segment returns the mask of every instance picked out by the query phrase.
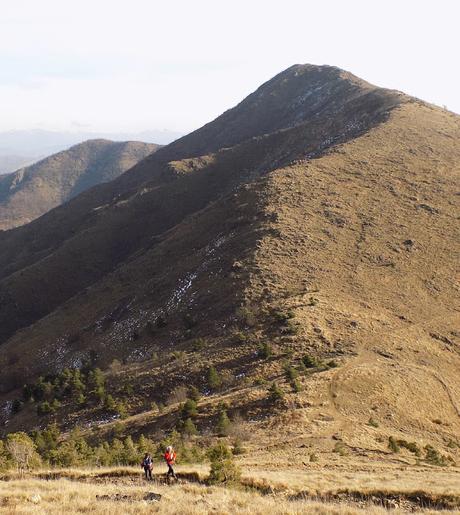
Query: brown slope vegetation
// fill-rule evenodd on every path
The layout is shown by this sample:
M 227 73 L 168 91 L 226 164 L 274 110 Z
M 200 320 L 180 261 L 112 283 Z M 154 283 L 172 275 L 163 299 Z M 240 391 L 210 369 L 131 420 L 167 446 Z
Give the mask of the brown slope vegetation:
M 158 148 L 157 145 L 138 142 L 113 142 L 105 140 L 89 140 L 46 158 L 30 166 L 0 177 L 0 231 L 23 225 L 37 218 L 46 212 L 76 196 L 80 193 L 100 183 L 109 181 L 117 177 Z
M 296 159 L 314 154 L 330 146 L 353 137 L 385 119 L 391 109 L 408 98 L 398 93 L 373 87 L 335 68 L 325 67 L 296 66 L 287 70 L 264 85 L 245 101 L 207 126 L 206 131 L 214 131 L 215 139 L 198 131 L 160 150 L 134 168 L 124 177 L 93 189 L 27 226 L 0 236 L 2 251 L 0 255 L 0 299 L 2 307 L 0 314 L 0 341 L 45 315 L 85 287 L 89 286 L 119 265 L 131 255 L 150 245 L 151 241 L 192 213 L 225 194 L 240 183 Z M 201 142 L 205 137 L 208 149 L 214 149 L 222 143 L 223 127 L 233 127 L 227 142 L 243 141 L 230 149 L 224 149 L 196 161 L 187 157 L 202 149 Z M 234 134 L 239 120 L 243 127 L 254 117 L 247 114 L 260 111 L 264 114 L 262 120 L 252 129 L 253 137 L 244 141 L 248 135 L 244 130 L 238 139 Z M 286 114 L 279 121 L 279 111 L 284 108 Z M 259 135 L 269 129 L 276 131 L 269 134 Z M 186 155 L 186 161 L 178 163 Z
M 460 434 L 460 357 L 458 267 L 460 252 L 458 181 L 460 171 L 459 118 L 428 106 L 407 104 L 393 112 L 387 123 L 317 159 L 272 172 L 266 183 L 270 198 L 269 212 L 276 214 L 277 237 L 264 238 L 254 258 L 261 273 L 253 276 L 248 292 L 251 304 L 281 304 L 285 310 L 293 310 L 300 325 L 299 333 L 288 343 L 296 349 L 319 357 L 349 351 L 356 355 L 343 366 L 310 383 L 309 396 L 318 408 L 305 410 L 298 421 L 313 439 L 337 433 L 352 448 L 379 448 L 378 438 L 399 433 L 404 438 L 433 439 L 443 445 Z M 376 421 L 379 430 L 366 425 L 371 418 Z M 281 337 L 279 347 L 286 344 Z M 318 303 L 312 306 L 311 297 Z
M 449 453 L 448 442 L 457 440 L 460 432 L 458 371 L 460 363 L 458 333 L 458 231 L 459 117 L 413 100 L 393 109 L 383 122 L 311 159 L 311 126 L 301 125 L 206 157 L 176 161 L 167 167 L 175 179 L 123 201 L 124 217 L 149 213 L 142 200 L 157 191 L 158 197 L 150 197 L 150 209 L 168 195 L 181 207 L 215 177 L 215 192 L 179 215 L 160 236 L 157 228 L 123 263 L 28 328 L 18 332 L 2 346 L 2 391 L 20 386 L 25 377 L 80 364 L 92 356 L 103 368 L 116 356 L 127 364 L 109 374 L 115 393 L 125 381 L 136 385 L 130 398 L 131 416 L 125 421 L 126 433 L 155 432 L 171 428 L 177 421 L 177 405 L 160 414 L 150 409 L 150 401 L 163 402 L 177 384 L 193 384 L 206 391 L 206 368 L 212 363 L 220 370 L 231 370 L 234 379 L 222 391 L 201 401 L 198 427 L 204 431 L 215 418 L 221 400 L 243 413 L 253 437 L 251 459 L 275 468 L 284 458 L 286 441 L 300 464 L 311 452 L 330 453 L 338 441 L 353 458 L 395 460 L 386 448 L 389 435 L 417 442 L 420 447 L 430 442 Z M 327 370 L 319 368 L 300 378 L 302 390 L 294 394 L 283 373 L 283 361 L 296 365 L 305 354 L 324 361 L 334 358 L 340 366 Z M 105 418 L 99 408 L 79 410 L 67 403 L 59 414 L 69 427 Z M 277 408 L 267 402 L 267 388 L 256 378 L 279 382 L 287 395 Z M 9 421 L 9 431 L 42 423 L 29 407 Z M 255 351 L 263 341 L 272 344 L 274 357 L 263 360 Z M 278 313 L 292 316 L 289 324 L 280 323 Z M 174 212 L 166 200 L 158 214 Z M 111 431 L 111 425 L 101 421 L 101 430 Z M 205 339 L 198 349 L 192 341 L 197 338 Z M 285 162 L 275 160 L 289 149 Z M 172 351 L 186 353 L 174 361 Z M 151 359 L 153 353 L 159 353 L 159 363 Z M 19 395 L 10 391 L 3 399 Z M 277 168 L 264 165 L 277 162 Z

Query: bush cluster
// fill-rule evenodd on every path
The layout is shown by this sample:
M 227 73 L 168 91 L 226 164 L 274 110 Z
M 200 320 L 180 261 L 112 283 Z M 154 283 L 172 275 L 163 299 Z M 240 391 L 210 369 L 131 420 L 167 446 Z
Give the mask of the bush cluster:
M 47 466 L 62 467 L 91 466 L 134 466 L 139 464 L 145 452 L 149 452 L 154 458 L 161 460 L 166 446 L 172 444 L 175 448 L 180 462 L 201 462 L 205 457 L 205 452 L 198 446 L 184 440 L 178 432 L 174 431 L 165 439 L 156 443 L 142 435 L 136 441 L 130 436 L 123 438 L 114 438 L 110 441 L 104 441 L 91 446 L 79 429 L 74 430 L 68 438 L 64 438 L 56 424 L 50 424 L 45 429 L 36 431 L 29 435 L 22 433 L 11 433 L 4 440 L 0 440 L 0 469 L 4 470 L 12 468 L 23 469 L 32 469 L 42 464 Z
M 66 368 L 61 373 L 54 375 L 40 376 L 36 382 L 24 385 L 23 390 L 22 400 L 17 399 L 13 402 L 12 409 L 13 414 L 19 412 L 27 401 L 35 404 L 38 416 L 54 414 L 60 409 L 64 402 L 72 402 L 79 407 L 84 407 L 91 403 L 101 405 L 107 410 L 124 418 L 128 415 L 127 404 L 120 400 L 115 400 L 111 394 L 107 393 L 105 375 L 99 368 L 89 369 L 70 369 Z M 128 384 L 123 387 L 123 394 L 132 395 L 133 391 L 132 385 Z

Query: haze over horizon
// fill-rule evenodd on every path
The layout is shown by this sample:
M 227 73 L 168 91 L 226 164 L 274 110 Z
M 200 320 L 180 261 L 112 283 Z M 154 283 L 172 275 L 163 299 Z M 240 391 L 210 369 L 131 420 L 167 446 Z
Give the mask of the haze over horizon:
M 3 6 L 0 30 L 2 68 L 0 72 L 0 131 L 39 129 L 76 132 L 139 132 L 153 129 L 187 133 L 219 115 L 272 76 L 295 63 L 329 64 L 343 68 L 377 85 L 397 89 L 460 113 L 460 77 L 452 59 L 457 43 L 455 26 L 460 10 L 456 2 L 444 0 L 435 4 L 428 1 L 386 2 L 382 9 L 359 0 L 344 3 L 336 0 L 320 6 L 294 0 L 287 0 L 281 7 L 274 2 L 233 2 L 230 10 L 207 0 L 192 4 L 180 0 L 154 5 L 144 0 L 135 0 L 128 8 L 124 2 L 102 0 L 96 3 L 82 0 L 69 9 L 69 3 L 47 0 L 37 3 L 30 0 L 19 0 L 13 4 Z

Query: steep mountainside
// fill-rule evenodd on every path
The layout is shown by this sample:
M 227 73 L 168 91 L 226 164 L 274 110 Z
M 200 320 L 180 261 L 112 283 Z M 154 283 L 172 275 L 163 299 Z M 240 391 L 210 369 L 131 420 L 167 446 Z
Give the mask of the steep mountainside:
M 390 109 L 408 99 L 399 93 L 375 88 L 336 68 L 328 67 L 313 67 L 308 65 L 290 68 L 261 87 L 244 102 L 206 126 L 209 132 L 213 126 L 218 144 L 210 136 L 206 136 L 206 156 L 195 157 L 202 148 L 203 135 L 197 131 L 161 149 L 112 182 L 92 189 L 36 221 L 16 231 L 0 235 L 0 296 L 3 306 L 0 316 L 0 341 L 21 327 L 26 326 L 45 315 L 78 292 L 101 278 L 133 254 L 149 247 L 154 239 L 189 215 L 233 190 L 240 183 L 298 158 L 305 158 L 341 141 L 346 141 L 385 119 Z M 263 129 L 254 129 L 255 135 L 248 140 L 245 132 L 239 138 L 236 132 L 239 119 L 243 127 L 255 116 L 247 116 L 255 110 L 254 104 L 263 112 Z M 223 127 L 231 133 L 231 140 L 224 139 L 235 146 L 215 151 L 222 142 Z M 279 113 L 283 108 L 289 112 L 280 124 Z M 280 89 L 292 91 L 292 96 L 278 93 Z M 31 280 L 38 283 L 31 296 Z M 280 96 L 279 105 L 270 99 Z M 73 262 L 73 274 L 66 272 Z M 318 86 L 321 78 L 323 87 Z
M 44 213 L 76 196 L 83 191 L 97 184 L 109 181 L 117 177 L 158 148 L 157 145 L 138 142 L 114 142 L 103 140 L 89 140 L 8 175 L 0 176 L 0 229 L 8 229 L 28 223 Z
M 388 436 L 431 443 L 455 456 L 460 428 L 460 367 L 458 266 L 460 254 L 458 178 L 460 170 L 460 117 L 399 93 L 375 88 L 336 68 L 297 65 L 280 74 L 214 122 L 153 154 L 117 180 L 90 190 L 25 227 L 0 235 L 0 337 L 1 388 L 4 401 L 19 397 L 21 385 L 41 374 L 57 374 L 65 367 L 99 366 L 107 371 L 108 388 L 120 399 L 130 384 L 129 417 L 123 422 L 126 433 L 161 432 L 177 424 L 178 407 L 174 402 L 162 413 L 152 407 L 153 400 L 160 405 L 179 384 L 192 384 L 205 394 L 196 423 L 200 430 L 208 430 L 221 402 L 226 402 L 232 415 L 239 411 L 254 438 L 254 455 L 275 463 L 285 452 L 286 441 L 300 460 L 307 459 L 311 446 L 329 453 L 339 441 L 353 455 L 388 459 Z M 90 402 L 82 408 L 67 400 L 58 412 L 67 425 L 98 423 L 102 432 L 112 430 L 103 406 Z M 46 423 L 29 406 L 14 416 L 4 410 L 9 430 Z M 267 385 L 275 380 L 286 394 L 282 402 L 275 405 L 268 400 Z M 222 374 L 222 386 L 210 390 L 206 372 L 211 364 Z M 306 367 L 295 384 L 289 374 Z

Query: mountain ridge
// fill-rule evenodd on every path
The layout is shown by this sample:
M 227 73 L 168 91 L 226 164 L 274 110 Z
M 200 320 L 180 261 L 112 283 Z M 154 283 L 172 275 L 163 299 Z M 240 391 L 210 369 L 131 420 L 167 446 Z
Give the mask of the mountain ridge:
M 108 140 L 98 139 L 84 142 L 65 150 L 42 159 L 35 163 L 10 174 L 0 176 L 0 229 L 9 229 L 16 226 L 25 224 L 38 217 L 53 208 L 69 200 L 85 190 L 102 182 L 106 182 L 116 177 L 131 167 L 138 161 L 157 149 L 157 145 L 135 142 L 112 142 Z
M 194 180 L 173 173 L 169 163 L 173 157 L 181 159 L 195 155 L 198 147 L 202 151 L 202 134 L 199 130 L 159 150 L 107 185 L 99 186 L 81 195 L 66 205 L 65 210 L 52 211 L 39 221 L 49 236 L 34 224 L 25 227 L 22 233 L 4 235 L 5 240 L 18 238 L 18 243 L 11 245 L 11 253 L 5 252 L 0 258 L 0 275 L 8 281 L 23 283 L 25 289 L 28 279 L 10 275 L 25 264 L 31 274 L 30 266 L 36 258 L 39 268 L 46 265 L 44 252 L 54 251 L 51 260 L 57 259 L 56 238 L 64 238 L 57 244 L 60 257 L 68 246 L 64 245 L 69 230 L 64 213 L 71 215 L 72 232 L 76 230 L 74 215 L 83 217 L 80 223 L 84 233 L 84 248 L 91 241 L 91 249 L 87 250 L 100 265 L 88 267 L 79 266 L 72 283 L 65 289 L 61 283 L 59 292 L 53 287 L 53 294 L 46 299 L 33 301 L 24 294 L 25 301 L 34 303 L 23 312 L 29 313 L 26 320 L 30 321 L 45 314 L 51 298 L 54 305 L 74 294 L 82 284 L 89 285 L 148 241 L 152 230 L 162 232 L 178 222 L 179 218 L 210 201 L 222 188 L 235 186 L 240 179 L 227 173 L 222 183 L 217 184 L 210 170 L 210 182 L 193 189 L 193 195 L 185 187 L 185 181 Z M 332 73 L 333 90 L 322 91 L 320 98 L 322 117 L 313 117 L 303 128 L 312 140 L 310 151 L 319 151 L 362 132 L 366 126 L 382 121 L 392 107 L 409 100 L 398 93 L 373 88 L 369 96 L 367 83 L 364 91 L 349 88 L 349 81 L 343 81 L 337 69 L 326 68 L 327 73 Z M 245 142 L 246 135 L 232 139 L 235 144 L 233 152 L 246 156 L 251 145 L 259 149 L 257 155 L 261 157 L 266 153 L 268 167 L 278 166 L 293 159 L 305 157 L 304 136 L 296 113 L 291 111 L 290 118 L 296 122 L 290 129 L 280 130 L 276 104 L 267 123 L 271 123 L 275 132 L 265 136 L 259 131 Z M 322 79 L 322 67 L 313 67 L 312 78 L 308 73 L 310 66 L 302 68 L 307 75 L 296 75 L 297 67 L 283 72 L 288 80 L 287 85 L 298 95 L 305 80 L 308 88 Z M 137 224 L 141 212 L 152 218 L 151 205 L 165 205 L 167 216 L 155 216 L 149 224 Z M 1 334 L 7 334 L 17 318 L 5 305 Z M 119 207 L 131 198 L 139 211 L 135 216 L 132 210 L 130 221 L 123 217 Z M 212 122 L 221 142 L 221 126 L 227 127 L 227 113 Z M 271 90 L 280 81 L 281 73 L 256 91 Z M 244 121 L 249 117 L 240 104 L 234 108 L 236 119 Z M 312 112 L 318 113 L 317 101 L 310 97 L 314 105 L 303 113 L 304 119 Z M 171 194 L 180 196 L 182 205 L 178 208 L 176 201 L 167 206 Z M 277 158 L 270 149 L 282 148 L 282 140 L 287 149 L 277 153 Z M 214 151 L 216 145 L 207 138 L 208 150 Z M 24 262 L 22 257 L 32 245 L 33 251 Z M 323 95 L 332 99 L 339 95 L 336 103 L 325 101 Z M 123 228 L 130 223 L 130 232 L 126 234 Z M 74 236 L 70 248 L 79 244 Z M 177 192 L 165 195 L 160 189 Z M 222 169 L 232 168 L 232 163 L 228 162 Z M 223 156 L 226 152 L 222 150 L 215 155 Z M 253 173 L 260 174 L 263 170 L 254 169 Z M 28 233 L 34 233 L 34 239 L 28 238 Z M 4 293 L 9 297 L 10 285 Z M 146 187 L 147 182 L 153 184 L 152 188 Z M 73 256 L 78 251 L 69 249 Z M 56 264 L 49 269 L 61 268 Z M 288 94 L 286 100 L 288 104 L 291 98 Z M 279 139 L 280 143 L 269 143 Z M 298 148 L 293 154 L 291 148 Z M 109 257 L 107 250 L 112 249 Z
M 257 453 L 267 461 L 283 456 L 285 439 L 307 462 L 310 445 L 331 454 L 338 440 L 353 454 L 357 449 L 390 461 L 386 445 L 390 435 L 431 443 L 453 454 L 447 444 L 460 432 L 458 367 L 460 363 L 458 286 L 452 282 L 460 255 L 456 188 L 460 166 L 460 117 L 400 93 L 377 89 L 346 74 L 344 89 L 335 80 L 342 72 L 325 68 L 328 95 L 311 96 L 323 71 L 307 66 L 286 71 L 252 98 L 262 111 L 252 130 L 253 112 L 239 109 L 214 122 L 215 140 L 203 137 L 213 124 L 160 150 L 111 183 L 94 188 L 30 225 L 0 235 L 1 367 L 1 398 L 5 403 L 18 395 L 25 377 L 32 379 L 42 374 L 58 374 L 64 367 L 79 368 L 90 362 L 105 369 L 112 394 L 122 398 L 126 383 L 133 386 L 128 400 L 130 415 L 122 424 L 127 434 L 167 432 L 178 420 L 174 406 L 162 413 L 150 408 L 183 384 L 194 385 L 206 396 L 197 425 L 205 431 L 218 412 L 218 403 L 228 402 L 230 414 L 243 413 L 246 426 L 257 435 Z M 82 409 L 67 401 L 59 413 L 67 418 L 66 429 L 104 419 L 104 407 L 90 403 Z M 8 430 L 44 423 L 29 407 L 8 419 Z M 220 390 L 210 392 L 206 377 L 211 365 L 226 378 Z M 266 383 L 280 385 L 285 397 L 277 406 L 269 403 Z M 271 102 L 269 91 L 285 79 L 286 102 Z M 304 368 L 295 391 L 285 370 L 300 370 Z M 306 107 L 290 108 L 304 87 Z M 112 423 L 100 422 L 100 430 L 110 434 Z M 239 123 L 244 124 L 240 135 L 233 132 Z M 273 430 L 279 438 L 279 445 L 272 443 Z

